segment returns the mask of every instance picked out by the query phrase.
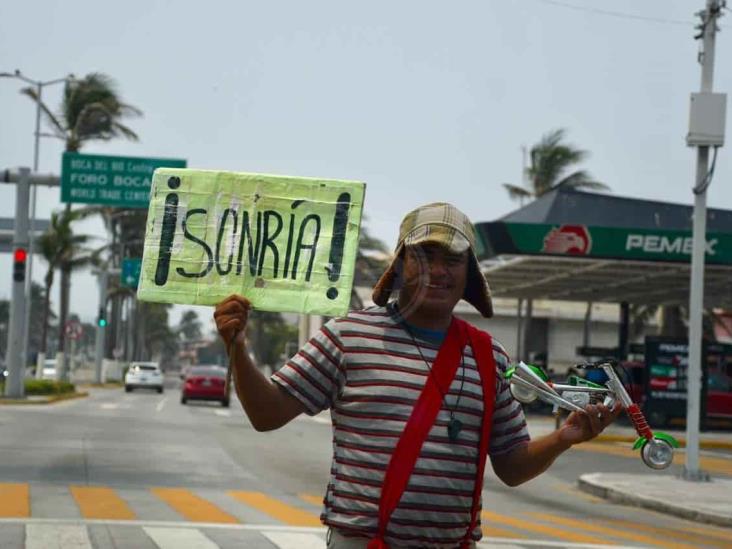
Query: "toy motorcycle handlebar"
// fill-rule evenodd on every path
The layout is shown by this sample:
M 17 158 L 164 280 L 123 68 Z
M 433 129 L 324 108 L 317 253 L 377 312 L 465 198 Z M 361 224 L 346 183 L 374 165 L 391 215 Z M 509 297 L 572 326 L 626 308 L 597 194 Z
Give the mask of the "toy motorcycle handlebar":
M 518 365 L 508 370 L 505 375 L 510 385 L 511 394 L 521 403 L 527 404 L 539 399 L 553 405 L 555 413 L 561 408 L 571 411 L 583 412 L 587 405 L 601 402 L 610 409 L 618 402 L 625 411 L 639 436 L 632 449 L 640 449 L 643 462 L 649 467 L 655 469 L 664 469 L 670 466 L 673 460 L 674 448 L 678 448 L 679 444 L 672 436 L 665 433 L 654 433 L 650 428 L 639 406 L 633 402 L 615 370 L 613 363 L 609 361 L 577 365 L 582 368 L 601 368 L 608 378 L 604 385 L 594 383 L 577 376 L 570 376 L 565 383 L 552 383 L 540 367 L 525 364 L 522 360 Z

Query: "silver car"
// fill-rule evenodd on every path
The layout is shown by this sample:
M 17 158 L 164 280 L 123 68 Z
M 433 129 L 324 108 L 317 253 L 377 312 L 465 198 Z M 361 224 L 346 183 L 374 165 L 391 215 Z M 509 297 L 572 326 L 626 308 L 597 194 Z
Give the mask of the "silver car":
M 158 393 L 163 393 L 163 375 L 159 367 L 158 363 L 152 362 L 132 362 L 125 376 L 125 391 L 130 392 L 135 389 L 140 388 L 156 389 Z

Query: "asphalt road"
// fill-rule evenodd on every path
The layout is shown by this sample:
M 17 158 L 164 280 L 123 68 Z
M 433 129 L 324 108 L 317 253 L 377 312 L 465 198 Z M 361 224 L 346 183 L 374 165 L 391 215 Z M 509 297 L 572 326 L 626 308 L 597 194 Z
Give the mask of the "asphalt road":
M 324 532 L 317 519 L 330 464 L 331 428 L 327 415 L 299 418 L 277 432 L 257 433 L 252 429 L 235 398 L 228 410 L 215 403 L 180 404 L 177 380 L 170 379 L 163 394 L 141 391 L 127 394 L 121 389 L 93 389 L 89 397 L 50 405 L 0 406 L 0 548 L 188 548 L 306 549 L 325 546 Z M 580 474 L 591 472 L 647 472 L 637 455 L 621 444 L 594 444 L 574 449 L 564 455 L 542 476 L 518 488 L 507 488 L 489 474 L 484 490 L 484 547 L 587 547 L 596 545 L 634 547 L 732 547 L 732 530 L 704 526 L 645 510 L 610 503 L 578 491 L 575 483 Z M 710 457 L 716 468 L 712 474 L 732 476 L 732 459 L 722 454 Z M 551 427 L 544 418 L 530 420 L 531 431 L 537 434 Z M 675 474 L 675 469 L 658 474 Z

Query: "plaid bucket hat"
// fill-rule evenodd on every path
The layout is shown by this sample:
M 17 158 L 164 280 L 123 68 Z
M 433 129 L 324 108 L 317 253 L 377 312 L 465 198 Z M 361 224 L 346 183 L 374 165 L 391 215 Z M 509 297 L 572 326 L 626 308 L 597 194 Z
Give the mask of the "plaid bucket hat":
M 374 303 L 380 306 L 386 305 L 393 291 L 397 276 L 396 263 L 401 260 L 405 246 L 413 246 L 429 242 L 439 244 L 456 253 L 469 252 L 469 261 L 468 278 L 463 298 L 470 303 L 485 317 L 494 316 L 489 286 L 481 272 L 475 252 L 475 234 L 473 226 L 468 217 L 454 206 L 447 203 L 432 203 L 417 208 L 406 215 L 400 225 L 399 238 L 395 251 L 394 259 L 374 287 L 372 297 Z

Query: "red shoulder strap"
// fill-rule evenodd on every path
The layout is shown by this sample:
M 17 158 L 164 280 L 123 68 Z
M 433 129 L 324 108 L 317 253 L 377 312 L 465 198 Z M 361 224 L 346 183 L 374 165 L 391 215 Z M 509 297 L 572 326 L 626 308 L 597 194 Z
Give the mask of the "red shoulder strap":
M 487 461 L 495 400 L 496 374 L 496 367 L 491 336 L 469 324 L 465 323 L 482 383 L 484 405 L 478 459 L 477 475 L 474 490 L 471 511 L 471 521 L 462 544 L 464 548 L 469 547 L 471 535 L 477 524 L 485 469 Z
M 447 333 L 431 369 L 432 375 L 428 375 L 426 382 L 392 455 L 387 468 L 382 486 L 379 507 L 377 536 L 368 543 L 368 549 L 388 549 L 384 539 L 388 523 L 402 496 L 420 453 L 423 444 L 433 426 L 442 404 L 442 395 L 447 391 L 460 363 L 462 351 L 467 339 L 467 334 L 461 320 L 453 318 Z
M 481 378 L 484 400 L 484 409 L 478 458 L 477 476 L 473 496 L 470 525 L 461 544 L 468 547 L 471 534 L 477 524 L 484 473 L 487 457 L 495 396 L 495 362 L 493 354 L 491 337 L 458 318 L 453 318 L 448 333 L 432 366 L 432 374 L 428 378 L 389 462 L 382 486 L 378 517 L 378 529 L 376 537 L 369 542 L 367 549 L 388 549 L 384 539 L 389 519 L 399 503 L 420 453 L 422 446 L 432 427 L 442 405 L 442 395 L 446 392 L 456 373 L 465 344 L 470 341 Z

